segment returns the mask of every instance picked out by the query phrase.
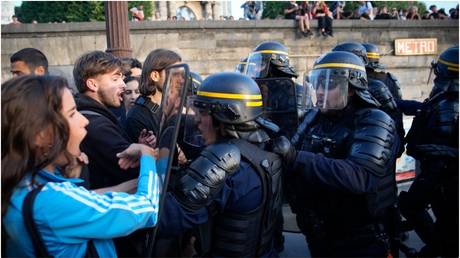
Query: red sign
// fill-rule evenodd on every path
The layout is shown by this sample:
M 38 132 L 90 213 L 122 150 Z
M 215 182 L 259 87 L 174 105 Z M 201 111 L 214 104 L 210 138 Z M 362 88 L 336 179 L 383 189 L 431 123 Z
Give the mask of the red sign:
M 395 55 L 437 55 L 437 38 L 420 38 L 418 39 L 395 39 Z

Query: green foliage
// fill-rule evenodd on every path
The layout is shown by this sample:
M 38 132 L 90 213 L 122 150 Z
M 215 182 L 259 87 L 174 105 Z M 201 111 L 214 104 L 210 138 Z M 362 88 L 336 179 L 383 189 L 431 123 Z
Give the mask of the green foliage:
M 262 18 L 266 18 L 275 19 L 279 16 L 283 16 L 284 18 L 283 10 L 286 3 L 287 2 L 273 1 L 264 1 L 263 4 L 263 11 Z
M 22 22 L 29 23 L 36 19 L 39 23 L 58 22 L 73 22 L 96 21 L 101 21 L 105 20 L 104 15 L 104 2 L 94 1 L 28 1 L 23 1 L 20 7 L 15 10 L 17 16 Z
M 76 22 L 99 21 L 105 21 L 104 1 L 23 1 L 20 7 L 15 7 L 15 13 L 21 22 L 30 23 L 34 20 L 40 23 L 57 22 Z M 144 4 L 144 13 L 146 18 L 151 15 L 153 7 L 151 1 L 147 2 L 141 1 L 132 1 L 128 2 L 129 9 L 130 8 Z
M 143 8 L 145 20 L 147 20 L 152 14 L 153 8 L 152 1 L 129 1 L 128 4 L 128 10 L 134 7 L 139 7 L 140 3 L 141 4 L 144 6 Z M 129 18 L 130 21 L 132 18 L 131 12 L 128 12 Z

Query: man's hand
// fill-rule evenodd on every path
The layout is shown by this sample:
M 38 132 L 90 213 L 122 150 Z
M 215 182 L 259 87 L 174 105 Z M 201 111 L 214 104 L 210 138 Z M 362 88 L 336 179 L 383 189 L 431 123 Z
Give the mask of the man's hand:
M 155 148 L 156 142 L 156 137 L 153 132 L 154 131 L 148 131 L 145 129 L 143 129 L 140 133 L 138 140 L 138 143 L 147 145 L 153 148 Z
M 119 158 L 119 166 L 123 169 L 133 168 L 139 166 L 139 158 L 143 155 L 149 155 L 155 158 L 157 158 L 159 152 L 143 144 L 131 144 L 129 147 L 120 153 L 117 153 L 117 157 Z

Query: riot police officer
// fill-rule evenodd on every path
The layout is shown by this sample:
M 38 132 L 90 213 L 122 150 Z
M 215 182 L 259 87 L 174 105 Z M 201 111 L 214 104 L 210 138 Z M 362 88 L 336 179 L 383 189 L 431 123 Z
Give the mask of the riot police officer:
M 235 72 L 241 73 L 244 74 L 246 67 L 248 63 L 247 62 L 247 57 L 243 58 L 242 58 L 238 64 L 237 64 L 235 68 Z
M 174 235 L 186 229 L 200 225 L 197 236 L 199 244 L 198 249 L 199 255 L 252 257 L 257 256 L 277 256 L 273 248 L 273 232 L 275 220 L 280 208 L 282 162 L 280 156 L 265 149 L 271 141 L 267 130 L 278 129 L 275 125 L 261 118 L 263 108 L 261 92 L 256 83 L 251 78 L 238 73 L 216 73 L 206 78 L 198 89 L 196 96 L 190 96 L 188 100 L 184 140 L 195 146 L 207 145 L 200 155 L 182 172 L 183 176 L 176 180 L 174 191 L 168 193 L 164 208 L 164 219 L 160 221 L 160 233 Z
M 312 256 L 329 257 L 333 256 L 368 257 L 387 255 L 389 250 L 388 239 L 383 221 L 387 211 L 396 201 L 396 186 L 393 166 L 396 156 L 396 151 L 399 145 L 394 122 L 387 114 L 377 108 L 378 103 L 368 92 L 364 62 L 359 57 L 351 53 L 342 51 L 334 51 L 320 56 L 315 62 L 312 70 L 307 78 L 311 87 L 310 91 L 316 107 L 309 112 L 293 138 L 291 146 L 280 138 L 275 144 L 276 152 L 282 154 L 291 170 L 286 176 L 294 190 L 289 198 L 292 210 L 296 214 L 298 226 L 306 237 Z M 310 112 L 316 114 L 313 118 L 309 117 Z
M 249 54 L 245 71 L 245 74 L 254 79 L 261 89 L 264 103 L 265 112 L 265 116 L 277 124 L 281 128 L 281 132 L 291 137 L 295 130 L 304 111 L 304 107 L 302 102 L 304 91 L 303 85 L 296 84 L 293 79 L 299 77 L 294 68 L 291 66 L 289 61 L 288 48 L 282 44 L 276 41 L 265 41 L 256 46 L 253 51 Z
M 427 256 L 458 257 L 458 217 L 459 202 L 458 195 L 458 161 L 459 133 L 458 108 L 458 81 L 459 77 L 458 62 L 458 46 L 446 49 L 432 65 L 435 73 L 434 86 L 428 99 L 425 100 L 417 112 L 407 136 L 407 153 L 419 161 L 421 172 L 412 184 L 408 192 L 401 192 L 400 197 L 400 205 L 402 214 L 414 226 L 417 233 L 425 244 L 418 255 Z M 436 218 L 435 224 L 428 212 L 429 204 Z
M 366 67 L 366 71 L 369 79 L 372 79 L 382 81 L 389 89 L 395 99 L 398 100 L 402 98 L 402 96 L 400 84 L 395 75 L 389 72 L 382 71 L 378 72 L 377 69 L 383 70 L 384 66 L 380 62 L 380 53 L 378 48 L 375 44 L 369 43 L 363 43 L 362 45 L 366 48 L 367 56 L 369 61 Z
M 387 113 L 393 119 L 396 124 L 399 140 L 403 142 L 405 134 L 402 117 L 402 113 L 398 110 L 396 102 L 397 98 L 401 99 L 400 92 L 392 91 L 396 87 L 392 84 L 387 86 L 388 82 L 380 80 L 373 76 L 372 77 L 368 74 L 378 74 L 372 70 L 376 67 L 381 67 L 376 58 L 378 57 L 378 53 L 372 52 L 368 53 L 364 45 L 356 42 L 346 42 L 339 44 L 332 49 L 332 51 L 343 51 L 352 52 L 362 59 L 366 67 L 366 72 L 368 80 L 368 89 L 371 94 L 380 104 L 380 109 Z M 404 151 L 404 144 L 400 144 L 400 148 L 398 151 L 398 157 L 400 157 Z M 371 51 L 379 51 L 372 48 Z M 399 94 L 398 97 L 393 94 Z M 399 90 L 399 83 L 397 88 Z
M 202 82 L 202 77 L 197 73 L 192 71 L 190 72 L 192 84 L 191 87 L 191 91 L 193 95 L 196 95 L 198 88 L 201 86 Z

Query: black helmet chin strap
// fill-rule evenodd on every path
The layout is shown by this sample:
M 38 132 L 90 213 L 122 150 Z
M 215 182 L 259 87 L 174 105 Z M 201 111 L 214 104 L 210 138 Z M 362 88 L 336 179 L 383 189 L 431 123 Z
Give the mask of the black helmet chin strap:
M 434 70 L 433 65 L 430 70 L 429 76 L 427 82 L 427 86 L 430 82 L 431 76 L 433 72 L 433 68 Z

